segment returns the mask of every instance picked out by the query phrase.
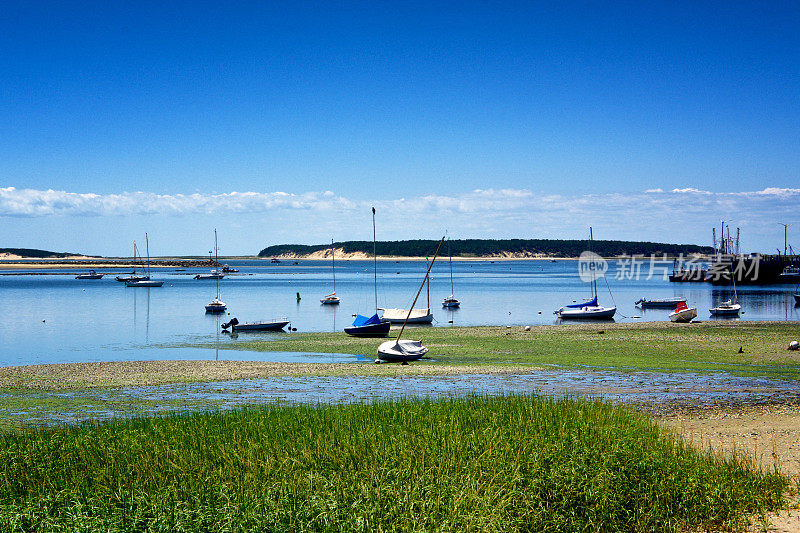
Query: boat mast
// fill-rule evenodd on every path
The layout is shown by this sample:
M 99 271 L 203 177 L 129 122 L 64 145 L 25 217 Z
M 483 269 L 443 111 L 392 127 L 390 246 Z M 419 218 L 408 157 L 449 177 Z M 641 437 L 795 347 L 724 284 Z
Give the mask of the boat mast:
M 334 241 L 333 238 L 331 243 L 332 257 L 332 264 L 333 284 L 333 294 L 335 294 L 335 258 Z
M 134 239 L 133 244 L 133 270 L 132 274 L 135 275 L 136 273 L 136 244 Z
M 455 295 L 454 294 L 453 276 L 452 263 L 452 259 L 451 246 L 450 239 L 448 239 L 448 248 L 450 267 L 451 289 L 451 296 Z
M 373 235 L 373 247 L 374 269 L 374 284 L 375 306 L 375 311 L 377 314 L 377 304 L 378 306 L 377 297 L 377 265 L 376 244 L 375 221 L 375 214 L 376 212 L 374 206 L 372 207 Z
M 147 275 L 149 278 L 150 274 L 150 270 L 149 253 L 149 241 L 147 233 L 146 234 L 146 244 L 147 264 Z
M 592 284 L 593 298 L 597 298 L 596 275 L 595 269 L 593 267 L 592 272 Z M 593 236 L 592 227 L 590 227 L 590 240 L 589 247 L 591 253 L 593 250 Z M 591 260 L 594 261 L 594 259 Z
M 215 263 L 218 268 L 219 263 L 218 258 L 218 249 L 217 236 L 217 232 L 216 227 L 214 231 L 215 235 Z M 216 282 L 216 289 L 217 295 L 216 297 L 218 301 L 220 297 L 219 284 L 219 272 L 216 272 L 217 275 L 215 276 Z
M 438 245 L 432 261 L 429 264 L 427 270 L 426 275 L 416 295 L 411 307 L 408 311 L 408 313 L 401 329 L 396 339 L 395 345 L 397 345 L 403 332 L 409 318 L 417 301 L 423 287 L 428 280 L 430 271 L 433 264 L 435 260 L 438 255 L 440 248 L 446 236 L 443 236 Z

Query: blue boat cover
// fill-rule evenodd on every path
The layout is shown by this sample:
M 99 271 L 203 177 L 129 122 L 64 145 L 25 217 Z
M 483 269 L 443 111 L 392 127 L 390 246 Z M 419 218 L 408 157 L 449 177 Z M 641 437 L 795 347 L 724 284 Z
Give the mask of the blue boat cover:
M 367 317 L 359 314 L 356 317 L 352 325 L 357 327 L 364 326 L 368 325 L 381 324 L 381 321 L 377 314 L 375 314 L 371 317 Z
M 589 306 L 596 306 L 598 305 L 597 301 L 597 297 L 596 296 L 591 300 L 586 302 L 575 304 L 565 306 L 568 308 L 581 308 Z

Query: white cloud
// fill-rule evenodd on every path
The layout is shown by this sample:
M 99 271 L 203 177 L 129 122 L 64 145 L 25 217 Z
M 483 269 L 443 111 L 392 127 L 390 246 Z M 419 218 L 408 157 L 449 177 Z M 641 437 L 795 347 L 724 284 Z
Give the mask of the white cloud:
M 784 232 L 777 232 L 777 222 L 787 222 L 800 229 L 800 217 L 797 213 L 800 189 L 770 187 L 759 191 L 713 192 L 690 187 L 665 191 L 659 188 L 640 192 L 588 194 L 543 194 L 523 189 L 480 189 L 454 195 L 431 195 L 408 198 L 357 200 L 339 196 L 330 190 L 297 194 L 282 192 L 233 192 L 209 194 L 159 194 L 141 191 L 106 194 L 8 188 L 0 188 L 0 217 L 39 219 L 55 216 L 78 219 L 86 217 L 173 216 L 189 219 L 216 215 L 235 214 L 237 220 L 269 220 L 271 228 L 286 242 L 323 242 L 335 231 L 338 239 L 358 238 L 369 218 L 369 207 L 375 205 L 383 222 L 382 239 L 430 238 L 446 229 L 459 238 L 581 238 L 586 232 L 586 226 L 593 225 L 598 238 L 710 243 L 711 229 L 723 219 L 743 229 L 743 237 L 753 249 L 772 250 L 779 234 L 781 246 Z

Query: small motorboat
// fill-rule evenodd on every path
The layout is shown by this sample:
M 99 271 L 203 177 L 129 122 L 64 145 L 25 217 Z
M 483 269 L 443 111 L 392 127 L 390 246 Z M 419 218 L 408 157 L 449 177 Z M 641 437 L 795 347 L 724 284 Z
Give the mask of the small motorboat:
M 223 313 L 226 309 L 226 304 L 217 297 L 215 297 L 210 303 L 205 305 L 205 309 L 206 313 Z
M 650 299 L 642 298 L 634 304 L 643 308 L 673 308 L 681 303 L 686 303 L 686 299 L 681 297 L 673 297 L 675 298 Z
M 415 340 L 404 340 L 390 340 L 383 343 L 379 346 L 377 352 L 380 359 L 387 362 L 405 362 L 418 360 L 428 352 L 428 348 L 422 345 L 421 341 Z
M 227 274 L 228 273 L 238 273 L 239 269 L 234 268 L 229 266 L 230 265 L 225 264 L 222 268 L 222 272 Z
M 217 279 L 216 280 L 224 278 L 224 274 L 221 270 L 213 269 L 207 274 L 197 274 L 192 278 L 198 280 L 213 279 Z
M 83 273 L 76 276 L 76 279 L 100 279 L 105 275 L 103 274 L 98 274 L 95 270 L 91 270 L 87 273 Z
M 678 323 L 687 323 L 697 317 L 697 309 L 688 307 L 685 301 L 682 301 L 677 304 L 675 309 L 669 315 L 670 321 Z
M 116 281 L 121 282 L 128 282 L 148 280 L 150 278 L 146 275 L 131 274 L 124 276 L 115 276 Z
M 710 309 L 711 316 L 722 316 L 726 317 L 739 316 L 741 309 L 741 304 L 735 303 L 731 300 L 726 301 L 721 303 L 716 307 Z
M 370 317 L 366 317 L 362 315 L 357 315 L 352 325 L 348 327 L 344 328 L 345 333 L 352 336 L 359 337 L 383 337 L 387 336 L 392 325 L 388 322 L 382 322 L 377 313 Z
M 165 281 L 150 280 L 148 277 L 147 279 L 138 280 L 134 281 L 126 281 L 125 284 L 126 287 L 161 287 Z
M 451 295 L 446 298 L 442 301 L 442 306 L 446 308 L 455 308 L 460 306 L 460 301 L 453 296 L 455 295 Z
M 278 264 L 282 262 L 277 258 L 272 258 L 270 262 L 274 264 Z
M 241 323 L 234 317 L 228 322 L 221 325 L 223 330 L 231 329 L 231 331 L 280 331 L 289 324 L 289 321 L 285 319 L 266 321 L 249 322 Z

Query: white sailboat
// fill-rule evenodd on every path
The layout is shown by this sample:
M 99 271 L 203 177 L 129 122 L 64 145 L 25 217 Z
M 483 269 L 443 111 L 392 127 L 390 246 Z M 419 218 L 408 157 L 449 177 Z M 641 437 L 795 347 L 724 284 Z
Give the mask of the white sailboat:
M 443 307 L 448 308 L 455 308 L 459 307 L 461 302 L 457 299 L 454 296 L 453 271 L 452 266 L 452 257 L 450 241 L 448 238 L 448 247 L 449 261 L 450 271 L 451 291 L 451 295 L 445 298 L 442 303 Z
M 378 308 L 383 311 L 381 318 L 382 321 L 394 324 L 404 323 L 423 324 L 430 324 L 433 320 L 433 315 L 430 308 L 430 280 L 429 275 L 431 263 L 428 267 L 428 272 L 423 283 L 427 285 L 427 308 L 413 309 L 393 308 Z
M 146 274 L 142 275 L 137 275 L 136 270 L 136 265 L 137 249 L 135 241 L 133 243 L 133 265 L 131 274 L 127 275 L 116 276 L 116 280 L 120 282 L 126 282 L 139 281 L 149 279 Z
M 146 232 L 146 251 L 147 255 L 146 274 L 146 279 L 127 281 L 125 283 L 126 287 L 161 287 L 164 282 L 162 281 L 151 280 L 150 277 L 149 249 L 149 239 Z
M 738 297 L 736 288 L 734 272 L 730 272 L 730 277 L 734 292 L 734 298 L 720 303 L 715 307 L 711 307 L 710 312 L 711 316 L 722 317 L 738 317 L 741 311 L 741 306 L 738 302 Z
M 387 341 L 381 344 L 377 350 L 377 355 L 379 359 L 387 362 L 400 362 L 405 365 L 409 361 L 418 360 L 428 352 L 428 348 L 423 345 L 421 341 L 413 340 L 400 340 L 406 325 L 410 320 L 415 305 L 423 287 L 429 279 L 430 270 L 437 256 L 445 237 L 443 236 L 439 244 L 432 260 L 428 266 L 426 274 L 412 304 L 411 308 L 407 312 L 406 319 L 396 339 Z
M 216 283 L 216 296 L 210 303 L 205 305 L 205 309 L 206 313 L 223 313 L 226 309 L 226 305 L 220 298 L 219 279 L 223 276 L 215 277 Z M 214 232 L 215 236 L 215 259 L 218 265 L 218 255 L 217 232 L 215 228 Z
M 616 306 L 612 307 L 606 307 L 598 305 L 596 274 L 593 269 L 591 282 L 592 292 L 592 298 L 588 301 L 581 303 L 564 306 L 554 312 L 560 319 L 608 319 L 612 318 L 616 312 Z M 590 252 L 593 239 L 592 229 L 590 226 Z
M 333 292 L 327 295 L 320 300 L 322 305 L 338 305 L 340 302 L 340 298 L 336 296 L 335 279 L 335 250 L 333 245 L 334 243 L 333 238 L 331 243 L 332 263 L 333 287 Z

